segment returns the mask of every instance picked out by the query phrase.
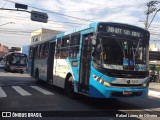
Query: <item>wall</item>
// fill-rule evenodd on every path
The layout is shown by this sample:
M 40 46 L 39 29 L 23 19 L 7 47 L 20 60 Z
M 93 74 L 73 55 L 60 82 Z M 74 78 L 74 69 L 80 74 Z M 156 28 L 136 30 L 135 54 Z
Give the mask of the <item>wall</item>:
M 3 45 L 0 45 L 0 56 L 4 57 L 3 56 L 8 52 L 8 47 Z

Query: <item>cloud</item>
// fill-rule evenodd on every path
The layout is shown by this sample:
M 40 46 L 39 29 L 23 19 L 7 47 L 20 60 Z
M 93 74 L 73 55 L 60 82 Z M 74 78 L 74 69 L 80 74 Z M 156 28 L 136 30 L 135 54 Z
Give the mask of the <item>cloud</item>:
M 138 21 L 144 21 L 146 20 L 146 16 L 144 13 L 147 8 L 145 5 L 149 0 L 145 0 L 141 1 L 137 0 L 99 0 L 95 1 L 91 0 L 72 0 L 68 1 L 64 0 L 37 0 L 39 1 L 31 0 L 24 0 L 26 1 L 18 0 L 14 0 L 14 1 L 25 4 L 29 5 L 29 11 L 34 10 L 41 11 L 33 8 L 34 7 L 51 11 L 62 14 L 64 14 L 64 15 L 60 15 L 53 13 L 51 13 L 47 12 L 49 16 L 49 20 L 51 20 L 46 24 L 47 23 L 34 22 L 30 20 L 30 14 L 28 13 L 20 12 L 6 11 L 0 12 L 0 24 L 7 22 L 15 22 L 15 24 L 13 25 L 9 25 L 3 26 L 4 28 L 12 30 L 13 28 L 19 30 L 24 31 L 24 30 L 32 32 L 34 30 L 39 29 L 43 27 L 45 28 L 58 30 L 63 31 L 65 31 L 74 27 L 81 26 L 81 25 L 89 23 L 91 21 L 86 21 L 70 17 L 64 16 L 65 15 L 71 16 L 83 19 L 87 19 L 93 21 L 107 21 L 120 22 L 134 25 L 142 27 L 144 27 L 144 23 Z M 3 37 L 3 41 L 4 40 L 12 39 L 13 41 L 14 42 L 21 39 L 25 39 L 27 41 L 25 42 L 18 42 L 21 44 L 26 43 L 30 43 L 30 39 L 27 39 L 31 36 L 28 36 L 20 37 L 10 34 L 9 33 L 8 38 Z M 156 26 L 160 26 L 159 22 L 160 20 L 160 14 L 157 13 L 157 15 L 154 20 L 151 26 L 152 27 Z M 5 6 L 7 8 L 13 8 L 14 10 L 14 4 L 9 2 L 7 2 Z M 6 3 L 1 1 L 0 6 L 2 6 Z M 46 11 L 41 10 L 45 13 Z

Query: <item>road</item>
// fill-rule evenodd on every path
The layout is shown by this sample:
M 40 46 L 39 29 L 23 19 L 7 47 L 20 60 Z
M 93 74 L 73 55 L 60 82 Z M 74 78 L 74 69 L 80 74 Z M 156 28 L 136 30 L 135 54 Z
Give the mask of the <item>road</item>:
M 146 120 L 155 119 L 159 119 L 155 116 L 160 115 L 159 110 L 160 112 L 160 99 L 159 95 L 155 95 L 149 94 L 151 95 L 147 98 L 126 98 L 114 100 L 92 100 L 84 96 L 80 96 L 79 99 L 73 100 L 75 99 L 68 98 L 61 89 L 55 87 L 44 83 L 45 82 L 41 82 L 40 84 L 35 83 L 34 79 L 29 76 L 28 74 L 24 73 L 25 74 L 4 72 L 3 70 L 0 70 L 0 110 L 1 112 L 6 111 L 23 112 L 28 111 L 37 112 L 48 111 L 47 113 L 43 113 L 43 115 L 48 114 L 52 117 L 75 117 L 80 116 L 77 118 L 87 116 L 86 119 L 99 119 L 106 119 L 106 117 L 112 119 L 119 119 L 119 117 L 122 117 L 126 115 L 128 119 L 148 119 Z M 141 114 L 143 117 L 138 116 L 140 118 L 135 118 L 136 116 Z M 128 116 L 129 113 L 132 116 Z M 116 114 L 118 117 L 116 118 Z M 100 115 L 100 118 L 96 118 L 99 117 Z

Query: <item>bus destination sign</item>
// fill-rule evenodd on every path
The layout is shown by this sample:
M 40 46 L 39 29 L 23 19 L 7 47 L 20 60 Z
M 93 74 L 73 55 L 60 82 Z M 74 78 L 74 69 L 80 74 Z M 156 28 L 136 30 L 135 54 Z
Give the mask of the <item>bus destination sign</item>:
M 110 33 L 118 34 L 130 36 L 134 37 L 138 37 L 138 39 L 141 35 L 141 33 L 133 30 L 125 29 L 117 27 L 109 26 L 107 26 L 106 29 L 107 32 Z

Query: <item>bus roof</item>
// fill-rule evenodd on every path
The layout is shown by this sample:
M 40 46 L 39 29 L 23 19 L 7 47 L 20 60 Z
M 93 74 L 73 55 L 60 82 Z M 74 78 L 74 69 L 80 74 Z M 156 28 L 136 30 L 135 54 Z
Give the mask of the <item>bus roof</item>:
M 124 25 L 132 27 L 137 27 L 135 28 L 141 29 L 147 31 L 149 30 L 145 30 L 145 29 L 138 26 L 124 23 L 112 22 L 93 22 L 91 23 L 90 23 L 81 27 L 72 29 L 63 33 L 61 33 L 55 36 L 50 39 L 51 40 L 61 37 L 67 35 L 77 32 L 90 28 L 96 28 L 96 27 L 99 23 L 112 24 L 117 24 Z

